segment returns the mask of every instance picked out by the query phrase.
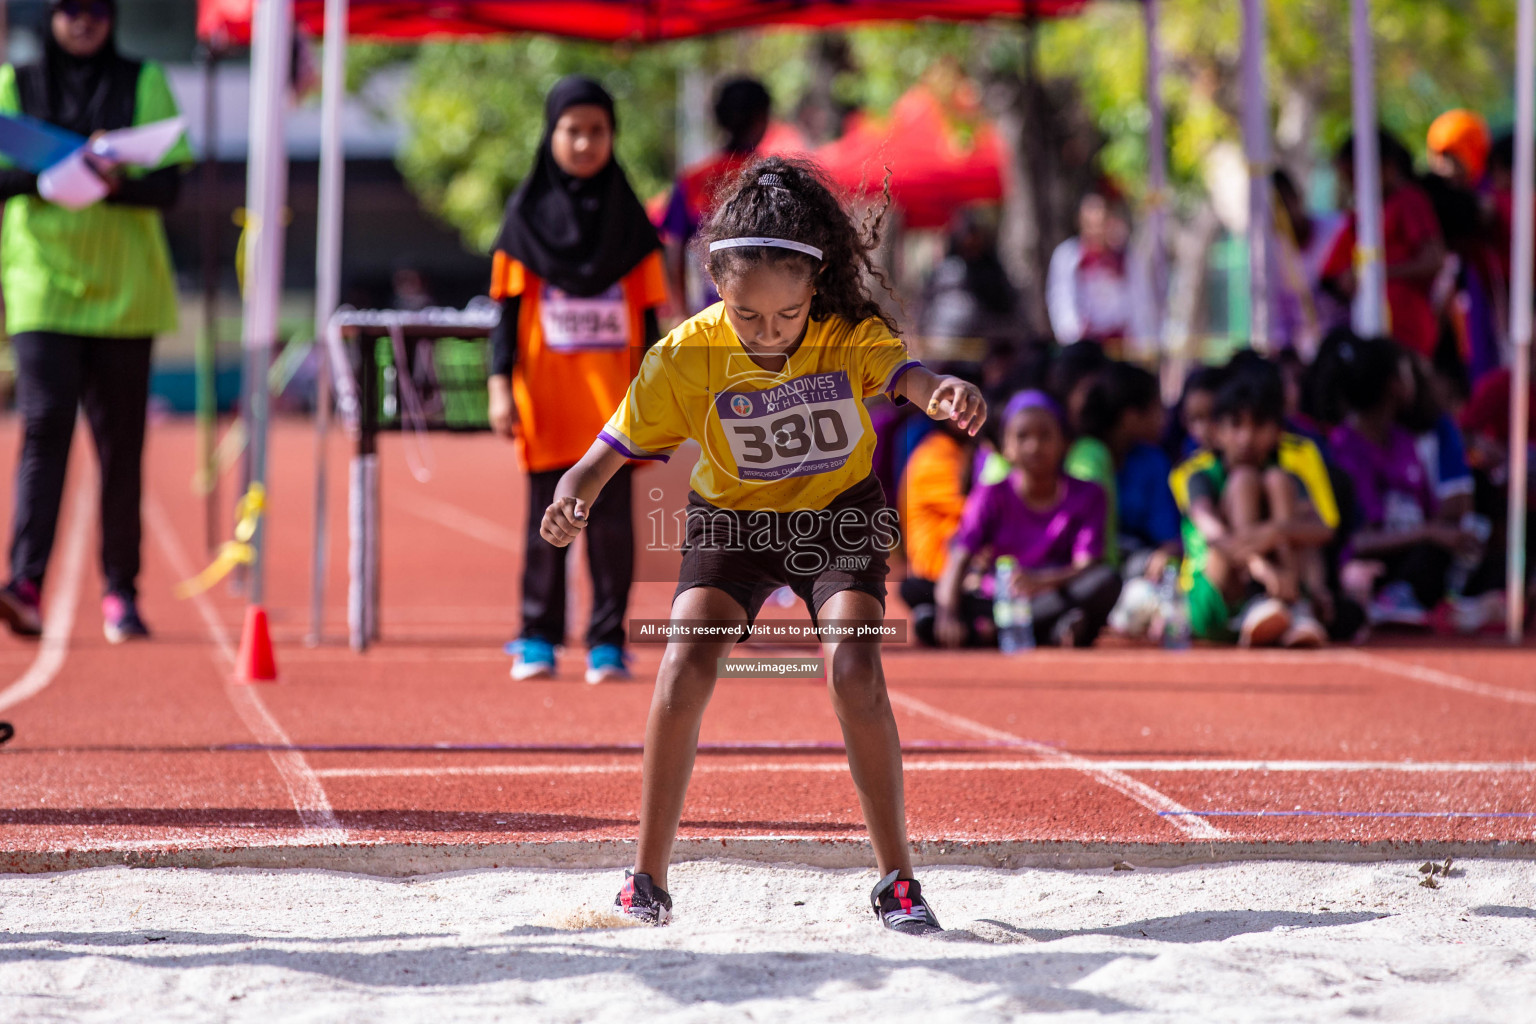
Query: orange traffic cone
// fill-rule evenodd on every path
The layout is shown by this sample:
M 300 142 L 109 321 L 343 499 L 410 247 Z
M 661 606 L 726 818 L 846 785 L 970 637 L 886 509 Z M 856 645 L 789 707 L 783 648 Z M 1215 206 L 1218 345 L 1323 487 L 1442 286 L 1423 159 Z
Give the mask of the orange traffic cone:
M 267 614 L 260 605 L 248 605 L 236 665 L 236 682 L 242 683 L 277 682 L 277 670 L 269 631 Z

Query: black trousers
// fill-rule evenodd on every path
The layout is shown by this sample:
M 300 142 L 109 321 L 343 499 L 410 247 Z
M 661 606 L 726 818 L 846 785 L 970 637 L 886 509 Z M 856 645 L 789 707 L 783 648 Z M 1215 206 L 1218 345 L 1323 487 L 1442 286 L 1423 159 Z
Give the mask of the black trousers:
M 92 433 L 100 467 L 101 564 L 107 592 L 134 598 L 140 566 L 142 469 L 152 338 L 94 338 L 48 332 L 25 332 L 11 337 L 17 364 L 17 404 L 24 423 L 21 453 L 17 474 L 10 560 L 11 577 L 42 584 L 54 541 L 77 411 L 82 405 Z
M 585 537 L 593 603 L 585 640 L 588 648 L 606 644 L 623 645 L 625 639 L 624 620 L 634 569 L 634 538 L 632 518 L 632 468 L 626 465 L 617 472 L 591 507 Z M 552 499 L 564 468 L 528 474 L 529 502 L 525 563 L 522 584 L 522 639 L 539 639 L 557 645 L 564 643 L 566 632 L 566 565 L 569 548 L 555 548 L 539 535 L 539 524 Z
M 1416 600 L 1424 609 L 1433 610 L 1446 594 L 1448 572 L 1454 557 L 1445 548 L 1429 543 L 1421 543 L 1392 553 L 1382 558 L 1387 568 L 1384 577 L 1378 581 L 1378 588 L 1386 582 L 1405 581 L 1412 589 Z
M 1064 586 L 1035 596 L 1031 604 L 1036 643 L 1052 644 L 1057 624 L 1069 611 L 1080 610 L 1085 620 L 1077 633 L 1083 646 L 1091 645 L 1102 630 L 1119 597 L 1122 581 L 1118 572 L 1109 565 L 1097 565 L 1077 576 Z M 933 612 L 935 583 L 918 578 L 908 578 L 901 583 L 902 598 L 914 611 L 913 631 L 920 643 L 931 646 L 935 644 Z M 967 646 L 996 645 L 996 638 L 984 639 L 972 624 L 977 617 L 990 619 L 992 602 L 977 595 L 962 595 L 960 614 L 967 627 Z

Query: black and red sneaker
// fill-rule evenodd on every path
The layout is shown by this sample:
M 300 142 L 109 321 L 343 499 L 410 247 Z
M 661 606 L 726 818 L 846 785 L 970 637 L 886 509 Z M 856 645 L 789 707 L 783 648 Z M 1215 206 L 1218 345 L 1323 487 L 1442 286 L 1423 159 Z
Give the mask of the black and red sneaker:
M 916 880 L 900 879 L 898 871 L 893 871 L 883 878 L 871 893 L 872 908 L 884 927 L 908 935 L 927 935 L 943 931 L 935 915 L 921 894 L 920 884 Z
M 17 579 L 0 589 L 0 620 L 6 623 L 15 635 L 26 637 L 36 637 L 41 635 L 43 628 L 39 588 L 34 581 Z
M 669 894 L 653 884 L 651 876 L 644 873 L 637 874 L 626 869 L 625 882 L 615 900 L 615 905 L 622 914 L 648 925 L 661 926 L 669 924 L 672 918 L 672 900 Z

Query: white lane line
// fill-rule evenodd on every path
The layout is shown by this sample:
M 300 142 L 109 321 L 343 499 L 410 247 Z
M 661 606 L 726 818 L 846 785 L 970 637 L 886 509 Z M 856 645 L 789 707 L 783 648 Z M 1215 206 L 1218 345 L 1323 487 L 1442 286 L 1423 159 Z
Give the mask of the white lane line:
M 1080 759 L 1098 770 L 1122 772 L 1220 773 L 1267 772 L 1312 774 L 1331 773 L 1462 774 L 1536 774 L 1536 762 L 1393 762 L 1192 760 L 1181 761 Z M 598 775 L 639 773 L 642 765 L 636 762 L 599 765 L 541 764 L 457 766 L 398 766 L 315 769 L 316 775 L 328 778 L 351 778 Z M 904 762 L 905 772 L 960 772 L 1083 771 L 1081 764 L 1058 760 L 998 761 L 910 760 Z M 727 764 L 695 763 L 694 774 L 820 773 L 843 774 L 848 770 L 842 759 L 822 762 L 758 762 Z
M 231 681 L 236 664 L 237 653 L 229 632 L 206 594 L 196 594 L 193 600 L 216 646 L 215 663 L 219 668 L 225 692 L 242 721 L 258 742 L 265 745 L 292 747 L 292 740 L 268 710 L 254 686 L 237 684 Z M 323 843 L 344 843 L 347 834 L 340 824 L 318 778 L 302 753 L 295 750 L 269 750 L 268 754 L 289 792 L 303 827 L 315 833 L 312 838 Z M 188 559 L 169 520 L 156 499 L 146 493 L 144 500 L 145 519 L 178 579 L 190 579 L 195 571 Z
M 53 681 L 66 660 L 84 573 L 87 548 L 91 533 L 91 511 L 97 490 L 95 478 L 85 473 L 85 479 L 77 482 L 69 508 L 69 518 L 60 562 L 56 570 L 57 588 L 49 600 L 44 620 L 44 628 L 36 655 L 27 670 L 0 693 L 0 712 L 38 694 Z
M 1227 833 L 1210 824 L 1170 797 L 1118 770 L 1098 767 L 1093 761 L 1047 745 L 1018 736 L 943 710 L 903 693 L 891 691 L 889 697 L 893 704 L 913 713 L 922 715 L 958 731 L 983 738 L 1006 741 L 1029 749 L 1045 759 L 1078 769 L 1095 780 L 1159 815 L 1161 819 L 1193 838 L 1206 839 L 1227 838 Z
M 1516 703 L 1536 705 L 1536 691 L 1523 691 L 1484 683 L 1459 675 L 1425 666 L 1410 664 L 1362 651 L 1350 651 L 1341 653 L 1346 660 L 1376 671 L 1474 695 Z
M 433 498 L 407 493 L 402 493 L 390 498 L 392 506 L 491 546 L 515 553 L 521 553 L 523 547 L 521 538 L 516 531 L 498 522 L 485 518 L 456 505 Z

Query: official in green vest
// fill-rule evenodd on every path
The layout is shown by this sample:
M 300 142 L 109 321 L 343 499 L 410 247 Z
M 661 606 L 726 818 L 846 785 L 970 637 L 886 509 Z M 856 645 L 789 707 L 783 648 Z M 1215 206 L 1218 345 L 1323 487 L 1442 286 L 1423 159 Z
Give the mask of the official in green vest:
M 106 199 L 80 210 L 66 209 L 39 196 L 37 176 L 0 159 L 0 199 L 6 200 L 0 235 L 0 279 L 5 301 L 5 325 L 16 358 L 18 407 L 25 429 L 16 481 L 8 583 L 0 592 L 0 616 L 17 635 L 41 634 L 40 598 L 55 534 L 77 410 L 83 407 L 96 446 L 100 468 L 101 562 L 105 586 L 103 613 L 107 640 L 116 643 L 150 634 L 138 612 L 136 580 L 140 570 L 142 464 L 152 337 L 177 328 L 176 290 L 161 214 L 177 200 L 182 169 L 193 157 L 184 136 L 156 169 L 121 167 L 88 158 L 109 189 Z M 33 65 L 0 67 L 0 112 L 26 114 L 84 136 L 175 117 L 178 111 L 160 66 L 122 57 L 115 44 L 116 0 L 52 0 L 41 57 Z

